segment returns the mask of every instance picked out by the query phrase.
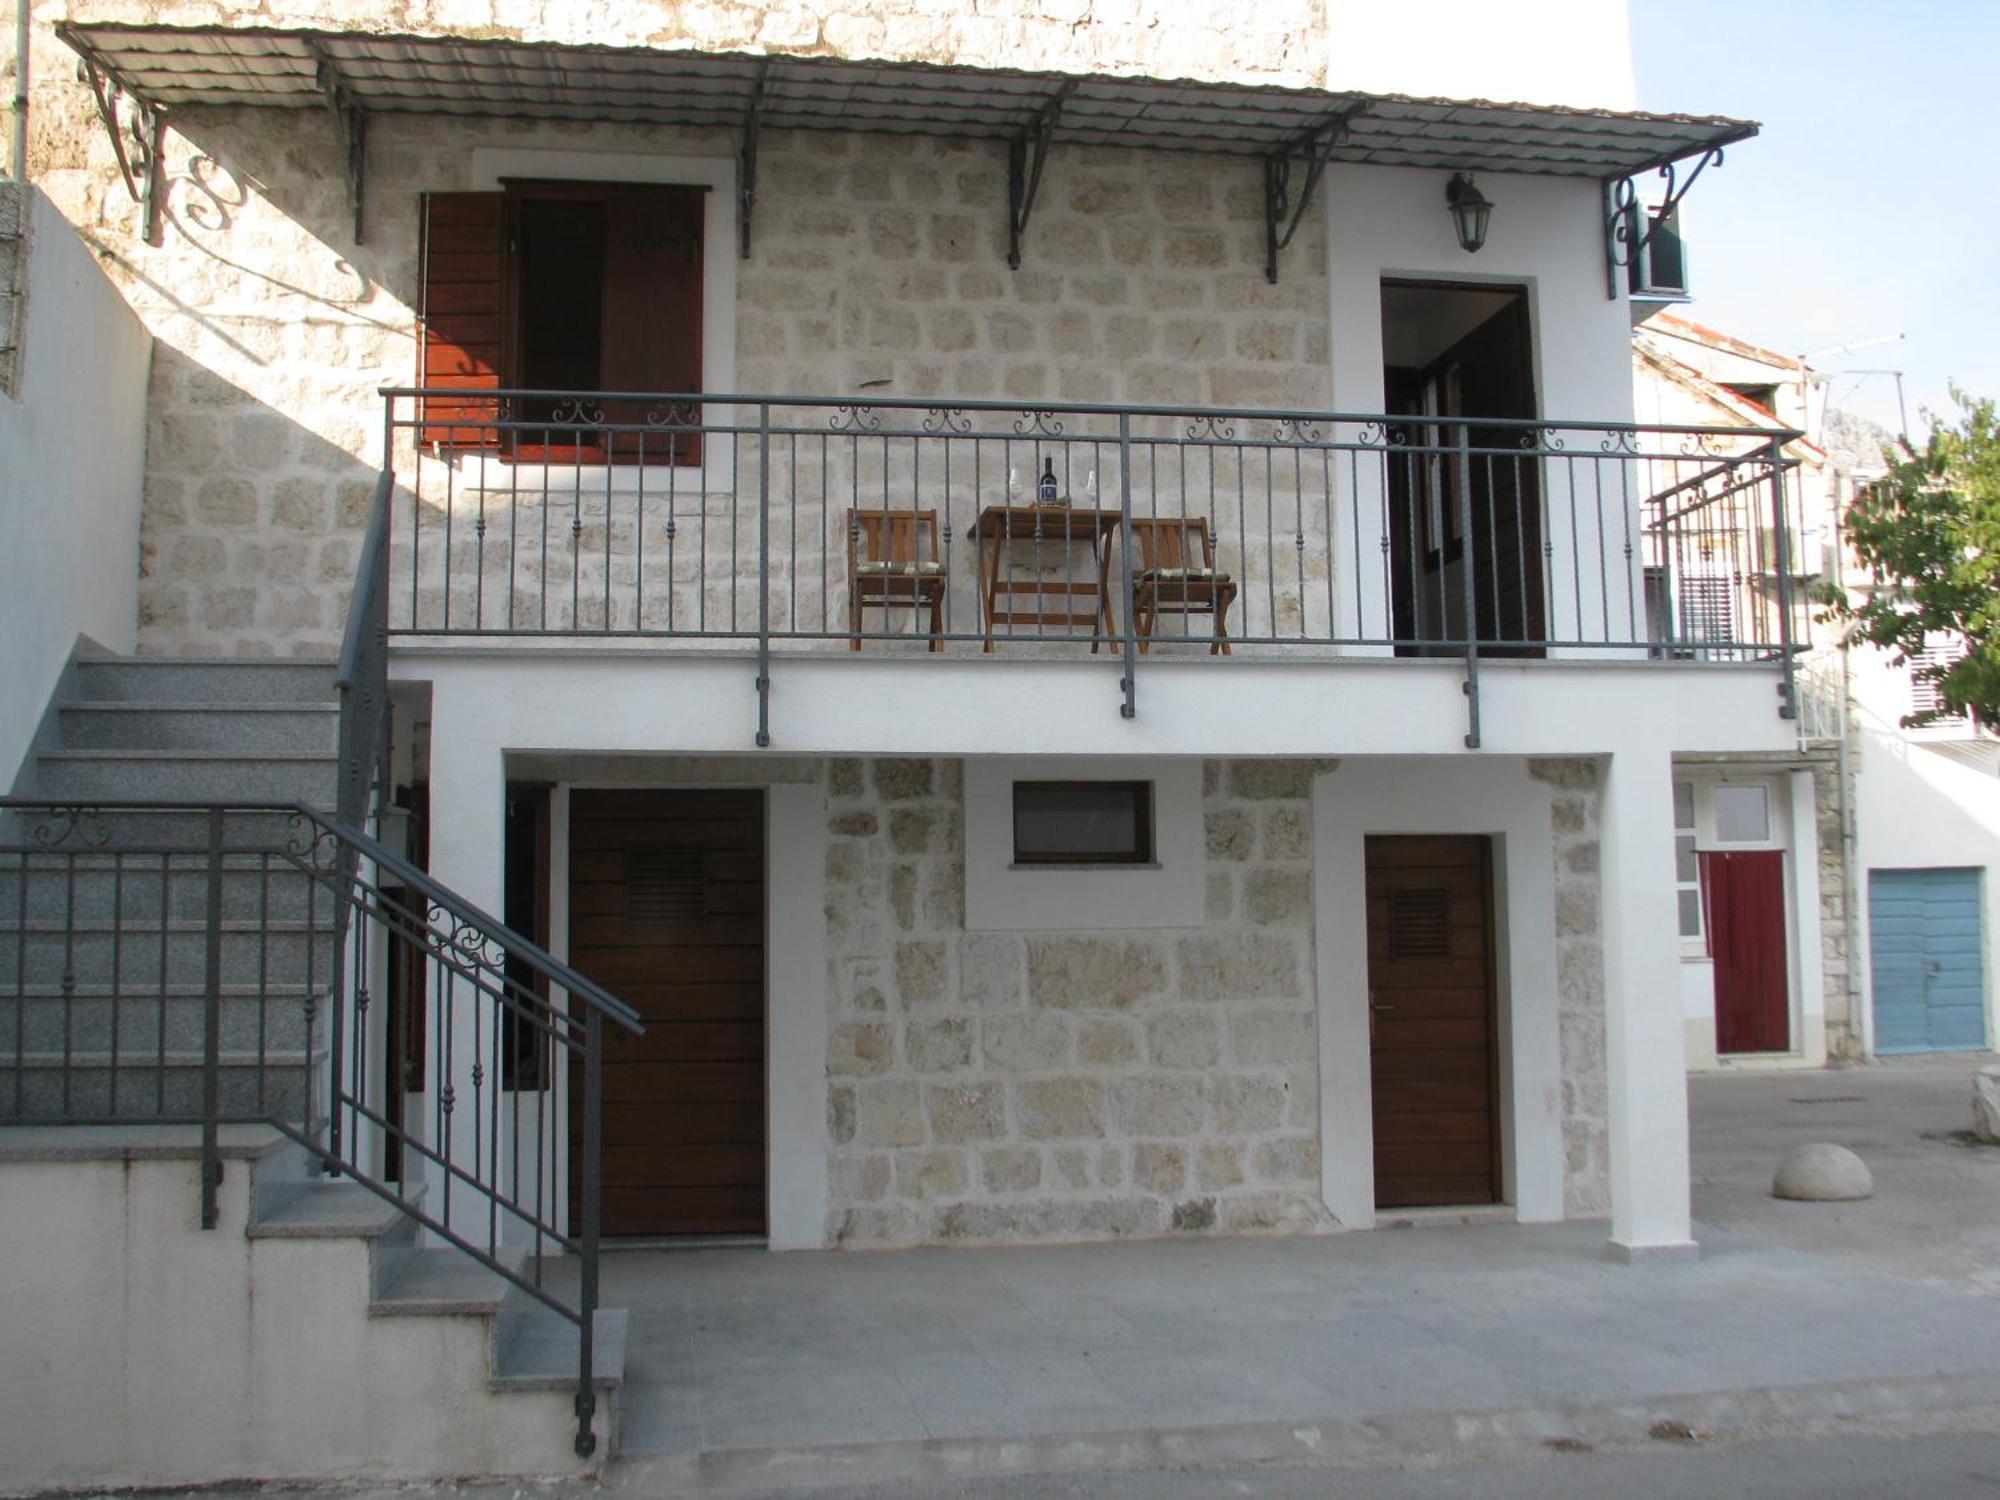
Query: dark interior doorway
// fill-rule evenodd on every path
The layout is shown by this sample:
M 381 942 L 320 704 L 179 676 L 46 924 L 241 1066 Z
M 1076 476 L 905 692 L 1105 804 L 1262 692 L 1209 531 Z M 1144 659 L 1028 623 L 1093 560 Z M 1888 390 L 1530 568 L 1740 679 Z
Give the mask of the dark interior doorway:
M 1391 513 L 1392 617 L 1400 654 L 1429 654 L 1462 647 L 1467 634 L 1467 569 L 1471 573 L 1472 625 L 1483 648 L 1499 655 L 1539 655 L 1546 633 L 1543 533 L 1538 462 L 1526 429 L 1453 419 L 1531 420 L 1538 415 L 1531 324 L 1525 287 L 1386 280 L 1381 284 L 1386 410 L 1403 421 L 1393 430 L 1387 478 Z

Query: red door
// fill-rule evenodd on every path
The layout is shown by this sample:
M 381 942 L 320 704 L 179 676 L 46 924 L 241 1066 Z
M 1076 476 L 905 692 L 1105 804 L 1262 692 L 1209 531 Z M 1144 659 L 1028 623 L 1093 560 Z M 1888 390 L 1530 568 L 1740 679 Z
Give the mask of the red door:
M 1714 968 L 1717 1050 L 1722 1054 L 1789 1051 L 1789 1007 L 1782 853 L 1775 851 L 1711 852 L 1701 854 L 1703 896 Z

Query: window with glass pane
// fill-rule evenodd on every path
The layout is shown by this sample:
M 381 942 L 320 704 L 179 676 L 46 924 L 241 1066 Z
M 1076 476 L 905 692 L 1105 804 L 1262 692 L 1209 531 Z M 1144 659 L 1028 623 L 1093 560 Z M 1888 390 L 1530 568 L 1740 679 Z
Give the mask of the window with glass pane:
M 1762 842 L 1770 839 L 1770 820 L 1767 788 L 1756 785 L 1717 785 L 1710 794 L 1715 828 L 1717 842 Z
M 1685 939 L 1699 939 L 1703 936 L 1700 890 L 1700 868 L 1697 847 L 1694 785 L 1689 782 L 1676 782 L 1673 787 L 1675 838 L 1675 875 L 1677 890 L 1679 935 Z
M 1022 781 L 1013 784 L 1014 863 L 1019 864 L 1146 864 L 1154 861 L 1151 782 Z

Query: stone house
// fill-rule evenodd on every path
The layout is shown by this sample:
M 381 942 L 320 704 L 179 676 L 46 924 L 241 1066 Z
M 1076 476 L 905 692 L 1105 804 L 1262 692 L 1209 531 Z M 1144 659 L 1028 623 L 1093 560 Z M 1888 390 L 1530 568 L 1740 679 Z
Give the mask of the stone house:
M 0 1211 L 21 1265 L 72 1239 L 146 1246 L 93 1276 L 204 1278 L 208 1340 L 248 1392 L 325 1391 L 388 1359 L 409 1382 L 374 1394 L 375 1473 L 543 1469 L 574 1394 L 578 1459 L 602 1454 L 624 1334 L 595 1279 L 603 1238 L 752 1237 L 779 1251 L 1361 1229 L 1430 1217 L 1599 1218 L 1622 1256 L 1691 1252 L 1673 785 L 1685 757 L 1780 757 L 1794 748 L 1791 433 L 1641 429 L 1627 372 L 1633 218 L 1619 184 L 1755 134 L 1748 122 L 1636 113 L 1622 5 L 1550 0 L 1551 47 L 1471 6 L 1421 58 L 1361 4 L 1284 0 L 1244 18 L 1084 0 L 800 6 L 381 0 L 333 6 L 85 0 L 33 7 L 24 322 L 7 468 L 16 493 L 62 497 L 67 546 L 13 517 L 5 747 L 21 764 L 7 854 L 9 1196 L 64 1190 L 64 1218 Z M 11 1457 L 0 1480 L 91 1483 L 146 1478 L 341 1471 L 340 1460 L 141 1382 L 121 1435 L 71 1433 L 64 1464 Z M 134 1297 L 74 1379 L 110 1381 L 189 1328 L 181 1308 Z M 468 1310 L 490 1320 L 494 1384 L 429 1402 L 420 1376 L 467 1354 L 404 1331 Z M 316 1362 L 251 1315 L 274 1301 L 343 1331 Z M 61 1392 L 6 1374 L 2 1405 L 69 1432 Z M 354 1285 L 397 1316 L 352 1332 Z M 21 1302 L 21 1338 L 76 1288 Z
M 1991 735 L 1963 718 L 1909 729 L 1901 720 L 1926 706 L 1925 685 L 1885 652 L 1845 642 L 1841 628 L 1816 613 L 1801 666 L 1801 740 L 1795 753 L 1773 757 L 1690 757 L 1675 763 L 1684 818 L 1677 835 L 1683 890 L 1682 961 L 1691 1067 L 1815 1065 L 1897 1052 L 1986 1049 L 1993 1034 L 1991 933 L 2000 919 L 1994 869 L 2000 854 L 2000 765 Z M 1858 490 L 1880 475 L 1892 435 L 1828 405 L 1827 376 L 1802 359 L 1763 348 L 1663 310 L 1635 325 L 1633 355 L 1637 409 L 1643 421 L 1793 428 L 1803 577 L 1861 592 L 1871 586 L 1841 542 L 1841 520 Z M 1787 915 L 1766 930 L 1760 965 L 1718 965 L 1701 892 L 1724 860 L 1783 868 L 1771 885 Z M 1746 787 L 1723 796 L 1764 796 L 1777 813 L 1754 839 L 1721 840 L 1714 813 L 1715 787 Z

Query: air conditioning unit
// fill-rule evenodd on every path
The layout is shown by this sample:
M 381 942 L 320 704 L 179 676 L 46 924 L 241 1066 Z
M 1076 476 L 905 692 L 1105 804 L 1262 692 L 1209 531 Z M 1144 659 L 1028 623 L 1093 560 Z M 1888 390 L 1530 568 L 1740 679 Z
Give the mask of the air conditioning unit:
M 1678 206 L 1666 208 L 1635 204 L 1625 210 L 1627 245 L 1633 248 L 1627 269 L 1628 287 L 1631 297 L 1659 302 L 1690 301 L 1685 245 L 1679 229 Z

